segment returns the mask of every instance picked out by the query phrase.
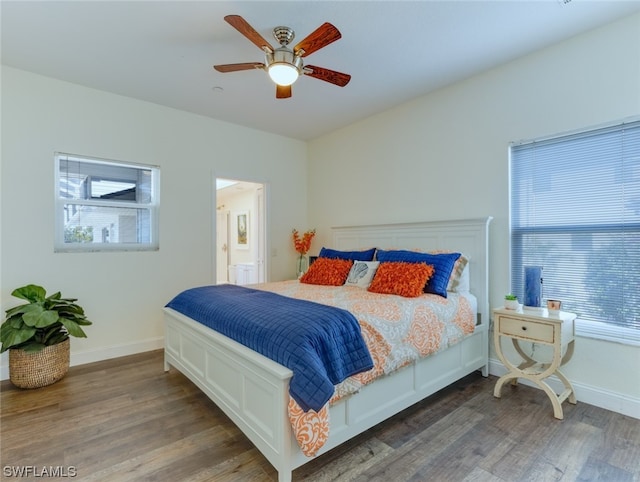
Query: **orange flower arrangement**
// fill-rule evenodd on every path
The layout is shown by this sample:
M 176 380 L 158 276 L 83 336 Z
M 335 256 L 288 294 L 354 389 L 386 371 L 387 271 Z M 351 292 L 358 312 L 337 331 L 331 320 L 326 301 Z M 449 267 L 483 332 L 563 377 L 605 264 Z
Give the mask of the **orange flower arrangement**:
M 297 229 L 293 229 L 292 234 L 295 250 L 302 256 L 306 255 L 310 248 L 312 240 L 316 233 L 315 229 L 307 231 L 301 237 Z
M 305 256 L 310 248 L 312 240 L 316 233 L 315 229 L 309 230 L 303 233 L 301 238 L 297 229 L 293 229 L 292 234 L 295 249 L 299 254 L 296 273 L 299 278 L 306 271 L 307 265 Z

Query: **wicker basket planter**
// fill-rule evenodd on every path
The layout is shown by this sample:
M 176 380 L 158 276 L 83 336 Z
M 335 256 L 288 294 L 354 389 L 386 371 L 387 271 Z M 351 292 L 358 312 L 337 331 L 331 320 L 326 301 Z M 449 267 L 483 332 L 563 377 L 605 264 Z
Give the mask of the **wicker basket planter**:
M 66 340 L 60 343 L 46 347 L 39 352 L 29 353 L 19 349 L 9 349 L 9 364 L 10 380 L 16 387 L 29 389 L 38 388 L 53 384 L 63 378 L 68 372 L 70 360 L 70 341 L 68 337 Z

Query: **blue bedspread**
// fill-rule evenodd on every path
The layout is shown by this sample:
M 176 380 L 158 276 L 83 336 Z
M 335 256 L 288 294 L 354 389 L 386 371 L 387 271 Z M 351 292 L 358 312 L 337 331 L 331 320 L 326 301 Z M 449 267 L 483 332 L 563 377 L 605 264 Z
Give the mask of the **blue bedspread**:
M 328 402 L 334 392 L 334 386 L 350 376 L 373 368 L 373 362 L 361 334 L 360 326 L 353 315 L 345 310 L 308 301 L 291 298 L 269 292 L 233 285 L 202 286 L 187 290 L 178 295 L 165 306 L 171 308 L 235 340 L 292 370 L 293 376 L 290 382 L 290 393 L 303 410 L 313 409 L 318 411 Z

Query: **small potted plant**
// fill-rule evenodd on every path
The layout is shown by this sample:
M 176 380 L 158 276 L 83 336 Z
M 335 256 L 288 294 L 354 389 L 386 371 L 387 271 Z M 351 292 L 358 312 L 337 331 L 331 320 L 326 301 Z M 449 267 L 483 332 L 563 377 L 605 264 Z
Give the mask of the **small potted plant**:
M 507 294 L 506 296 L 505 294 L 505 309 L 514 310 L 518 310 L 519 308 L 519 303 L 516 295 L 511 294 Z
M 68 371 L 70 357 L 69 336 L 87 337 L 81 326 L 93 324 L 85 316 L 83 308 L 75 303 L 76 299 L 62 298 L 60 291 L 47 297 L 45 289 L 40 286 L 31 284 L 14 290 L 11 295 L 29 302 L 6 310 L 6 318 L 0 329 L 1 353 L 9 349 L 9 371 L 11 383 L 20 388 L 37 388 L 52 384 L 64 377 Z

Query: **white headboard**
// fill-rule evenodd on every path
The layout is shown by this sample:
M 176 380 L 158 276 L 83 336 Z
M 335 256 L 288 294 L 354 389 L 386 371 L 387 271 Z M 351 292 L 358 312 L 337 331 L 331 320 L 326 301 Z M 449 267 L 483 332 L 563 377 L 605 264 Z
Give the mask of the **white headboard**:
M 470 290 L 477 297 L 478 305 L 479 323 L 486 323 L 490 320 L 489 307 L 488 257 L 489 253 L 489 227 L 492 217 L 476 219 L 392 224 L 342 227 L 333 227 L 333 248 L 341 250 L 354 250 L 375 247 L 383 249 L 434 250 L 446 250 L 464 253 L 469 258 L 470 272 Z

